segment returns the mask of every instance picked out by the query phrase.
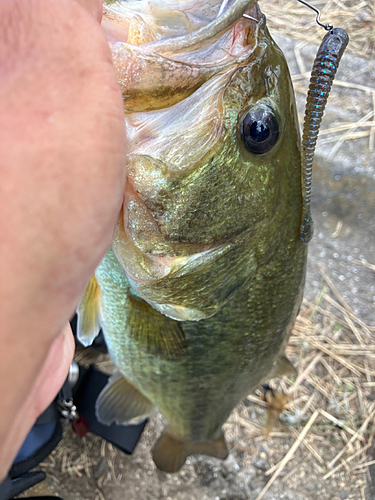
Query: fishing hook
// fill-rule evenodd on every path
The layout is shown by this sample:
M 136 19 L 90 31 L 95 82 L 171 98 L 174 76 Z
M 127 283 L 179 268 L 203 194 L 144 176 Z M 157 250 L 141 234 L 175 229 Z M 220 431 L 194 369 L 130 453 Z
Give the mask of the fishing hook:
M 323 24 L 320 20 L 320 11 L 314 6 L 309 3 L 305 0 L 298 0 L 298 1 L 316 12 L 317 14 L 316 20 L 317 24 L 324 28 L 324 29 L 328 31 L 332 31 L 333 27 L 333 25 L 329 23 L 327 24 Z
M 256 22 L 259 23 L 259 21 L 253 17 L 250 16 L 246 14 L 244 14 L 241 16 Z

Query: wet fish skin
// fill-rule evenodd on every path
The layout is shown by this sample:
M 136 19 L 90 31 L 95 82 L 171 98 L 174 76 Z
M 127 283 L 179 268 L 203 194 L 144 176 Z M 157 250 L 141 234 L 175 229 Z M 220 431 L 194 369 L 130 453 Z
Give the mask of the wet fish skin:
M 122 406 L 118 379 L 115 392 L 109 385 L 99 398 L 97 407 L 99 418 L 109 408 L 115 408 L 113 420 L 125 422 L 144 418 L 154 403 L 168 420 L 169 426 L 156 445 L 153 456 L 158 467 L 169 472 L 177 471 L 190 453 L 206 453 L 224 459 L 227 453 L 221 428 L 235 406 L 264 380 L 277 372 L 302 299 L 307 251 L 299 236 L 301 211 L 300 142 L 293 91 L 285 59 L 270 37 L 263 20 L 257 28 L 256 43 L 248 60 L 232 70 L 225 85 L 218 91 L 221 126 L 217 137 L 191 167 L 172 171 L 162 156 L 142 159 L 142 147 L 129 155 L 129 180 L 130 190 L 111 250 L 105 257 L 95 273 L 100 302 L 100 320 L 111 357 L 123 376 L 135 389 Z M 241 138 L 241 124 L 248 111 L 259 103 L 273 109 L 279 125 L 279 137 L 274 147 L 265 155 L 255 155 L 247 150 Z M 80 306 L 82 311 L 92 298 L 86 297 Z M 181 320 L 185 314 L 193 320 Z M 145 112 L 137 118 L 147 119 Z M 137 210 L 131 210 L 132 199 Z

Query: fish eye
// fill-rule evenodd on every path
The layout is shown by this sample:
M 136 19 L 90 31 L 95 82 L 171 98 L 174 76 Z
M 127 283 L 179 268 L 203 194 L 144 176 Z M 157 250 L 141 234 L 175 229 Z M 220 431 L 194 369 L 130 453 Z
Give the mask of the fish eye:
M 241 130 L 241 137 L 247 149 L 251 152 L 257 154 L 264 154 L 271 150 L 278 138 L 279 134 L 279 127 L 277 119 L 272 109 L 268 106 L 258 106 L 249 110 L 243 120 Z

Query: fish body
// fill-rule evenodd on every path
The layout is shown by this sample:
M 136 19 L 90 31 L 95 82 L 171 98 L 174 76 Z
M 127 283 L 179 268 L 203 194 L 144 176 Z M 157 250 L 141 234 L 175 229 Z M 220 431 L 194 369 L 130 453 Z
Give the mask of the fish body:
M 230 9 L 237 8 L 234 2 L 208 2 L 204 12 L 194 12 L 194 21 L 176 23 L 182 49 L 172 48 L 169 30 L 162 32 L 160 18 L 151 23 L 147 12 L 136 31 L 145 33 L 146 43 L 131 48 L 124 33 L 120 42 L 111 43 L 119 79 L 123 78 L 124 102 L 129 141 L 128 178 L 123 207 L 112 246 L 95 273 L 79 308 L 79 337 L 88 345 L 101 325 L 112 358 L 119 371 L 97 399 L 97 414 L 103 422 L 133 423 L 145 418 L 156 405 L 170 423 L 153 450 L 154 461 L 160 469 L 172 472 L 180 468 L 189 454 L 200 453 L 226 458 L 227 450 L 221 428 L 235 406 L 265 379 L 286 372 L 287 364 L 284 351 L 302 300 L 307 250 L 299 235 L 302 205 L 300 140 L 292 85 L 284 56 L 273 41 L 256 4 L 246 11 L 259 22 L 241 18 L 211 39 L 195 40 L 190 51 L 181 39 L 206 29 Z M 170 82 L 153 81 L 159 92 L 163 85 L 177 85 L 175 95 L 157 100 L 148 81 L 140 79 L 138 91 L 131 81 L 126 95 L 126 85 L 133 77 L 125 74 L 120 54 L 144 68 L 150 60 L 169 75 Z M 117 2 L 108 6 L 110 20 L 119 15 L 122 6 L 129 10 L 135 5 L 138 16 L 142 16 L 143 2 Z M 191 70 L 191 82 L 182 89 L 180 74 L 183 63 Z M 150 98 L 144 105 L 132 88 Z

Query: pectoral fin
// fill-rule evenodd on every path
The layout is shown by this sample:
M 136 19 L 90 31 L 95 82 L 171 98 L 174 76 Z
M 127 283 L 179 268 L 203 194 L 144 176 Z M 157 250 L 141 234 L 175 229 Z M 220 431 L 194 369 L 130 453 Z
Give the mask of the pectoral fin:
M 177 472 L 184 464 L 188 456 L 194 454 L 202 454 L 212 456 L 223 460 L 227 458 L 228 452 L 223 433 L 216 441 L 194 442 L 184 442 L 175 438 L 169 433 L 167 429 L 158 440 L 153 450 L 153 458 L 157 468 L 166 472 Z
M 128 322 L 129 327 L 128 331 L 135 341 L 141 344 L 143 349 L 148 353 L 168 359 L 179 358 L 185 355 L 187 347 L 185 336 L 178 321 L 169 318 L 152 308 L 146 301 L 129 292 L 128 299 L 130 304 Z
M 95 275 L 90 280 L 87 286 L 83 297 L 80 304 L 77 309 L 78 320 L 77 325 L 77 339 L 86 347 L 92 344 L 93 341 L 99 333 L 100 329 L 100 306 L 101 302 L 100 297 L 100 290 Z
M 109 425 L 114 422 L 125 425 L 137 424 L 146 419 L 150 414 L 154 408 L 153 403 L 136 389 L 122 374 L 118 373 L 110 377 L 107 384 L 98 396 L 96 403 L 96 415 L 99 421 L 105 425 Z
M 180 358 L 186 354 L 187 343 L 180 323 L 161 314 L 139 297 L 130 289 L 129 284 L 113 252 L 109 251 L 103 259 L 96 271 L 96 276 L 102 292 L 101 309 L 104 335 L 110 351 L 118 348 L 118 337 L 131 338 L 137 346 L 141 352 L 166 359 Z

